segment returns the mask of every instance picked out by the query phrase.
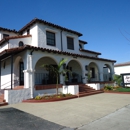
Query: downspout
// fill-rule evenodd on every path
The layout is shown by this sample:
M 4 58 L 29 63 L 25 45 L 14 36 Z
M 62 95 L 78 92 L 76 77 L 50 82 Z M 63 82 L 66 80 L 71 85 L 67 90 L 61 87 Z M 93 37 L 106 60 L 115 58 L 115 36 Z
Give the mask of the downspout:
M 11 56 L 11 90 L 13 87 L 12 85 L 13 81 L 12 83 L 13 77 L 13 53 Z
M 62 34 L 63 30 L 62 29 L 60 35 L 61 33 L 61 51 L 63 51 L 63 47 L 62 38 Z

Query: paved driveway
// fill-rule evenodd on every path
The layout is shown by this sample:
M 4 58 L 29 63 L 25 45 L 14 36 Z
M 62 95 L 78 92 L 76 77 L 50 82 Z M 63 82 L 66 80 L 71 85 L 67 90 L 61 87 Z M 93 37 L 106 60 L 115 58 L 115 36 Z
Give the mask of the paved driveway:
M 36 116 L 55 123 L 64 126 L 74 128 L 78 128 L 103 117 L 118 110 L 119 109 L 129 104 L 130 104 L 130 95 L 128 94 L 115 94 L 101 93 L 103 94 L 99 94 L 85 97 L 74 99 L 63 101 L 56 102 L 42 103 L 23 103 L 5 106 L 7 107 L 11 107 L 16 108 L 18 109 L 34 115 Z M 5 107 L 0 107 L 3 108 Z

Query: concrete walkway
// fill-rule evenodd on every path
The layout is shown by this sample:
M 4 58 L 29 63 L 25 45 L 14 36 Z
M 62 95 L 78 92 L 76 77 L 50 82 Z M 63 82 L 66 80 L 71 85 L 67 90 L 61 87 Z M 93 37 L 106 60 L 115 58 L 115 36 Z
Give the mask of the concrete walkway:
M 99 94 L 85 97 L 74 99 L 63 101 L 48 103 L 23 103 L 5 106 L 7 107 L 11 107 L 16 108 L 18 109 L 42 118 L 49 121 L 53 122 L 60 125 L 72 128 L 77 128 L 83 130 L 87 130 L 86 128 L 84 129 L 83 126 L 85 127 L 88 124 L 99 119 L 120 109 L 130 104 L 130 94 L 115 94 L 101 93 L 103 94 Z M 109 120 L 113 120 L 111 116 L 110 116 Z M 0 108 L 4 108 L 6 107 L 2 107 Z M 129 115 L 129 119 L 130 121 L 130 117 Z M 92 129 L 95 130 L 97 129 Z

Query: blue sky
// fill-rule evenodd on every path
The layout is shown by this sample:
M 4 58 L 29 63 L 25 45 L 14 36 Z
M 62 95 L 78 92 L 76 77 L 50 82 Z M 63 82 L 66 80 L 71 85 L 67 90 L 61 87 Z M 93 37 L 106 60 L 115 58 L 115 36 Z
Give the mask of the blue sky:
M 95 51 L 100 52 L 103 54 L 99 57 L 116 60 L 118 63 L 130 61 L 130 0 L 4 0 L 0 2 L 0 9 L 1 15 L 0 22 L 0 26 L 6 28 L 19 30 L 21 28 L 26 24 L 36 17 L 59 25 L 79 32 L 84 35 L 78 39 L 87 41 L 89 43 L 84 48 Z

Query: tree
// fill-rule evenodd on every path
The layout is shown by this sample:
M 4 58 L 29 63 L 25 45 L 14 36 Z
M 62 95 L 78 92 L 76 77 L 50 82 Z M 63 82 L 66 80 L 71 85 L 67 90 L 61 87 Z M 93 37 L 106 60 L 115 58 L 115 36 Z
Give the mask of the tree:
M 122 79 L 121 75 L 114 75 L 114 79 L 113 79 L 117 84 L 119 87 L 121 85 Z
M 67 59 L 61 59 L 61 60 L 57 66 L 55 67 L 51 65 L 47 64 L 43 64 L 41 67 L 45 68 L 48 72 L 49 70 L 53 71 L 55 76 L 56 76 L 56 93 L 58 96 L 58 86 L 59 82 L 57 81 L 59 81 L 59 77 L 61 74 L 65 74 L 65 76 L 67 71 L 70 71 L 64 68 L 62 68 L 65 63 L 66 63 Z

